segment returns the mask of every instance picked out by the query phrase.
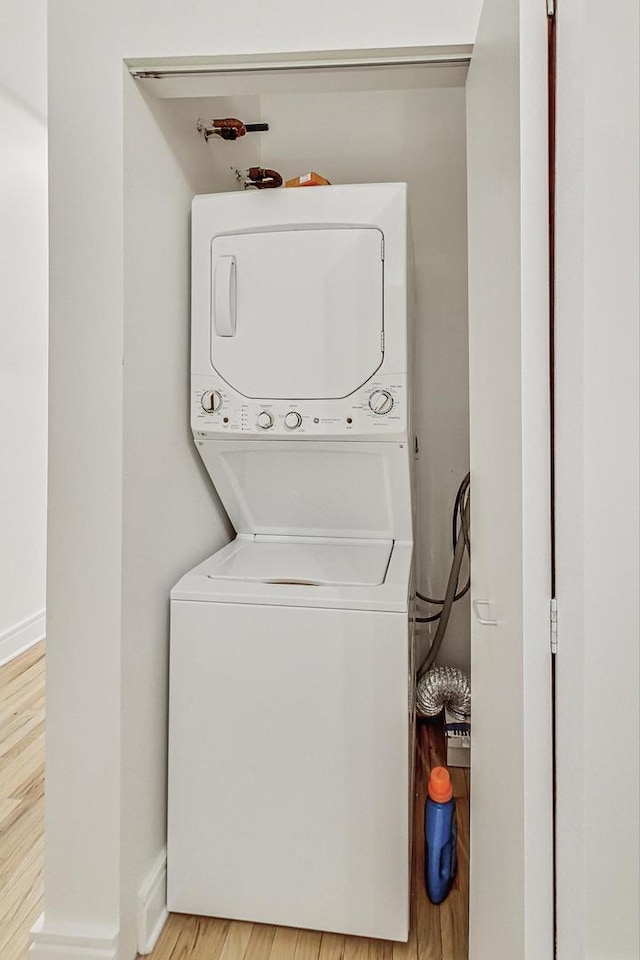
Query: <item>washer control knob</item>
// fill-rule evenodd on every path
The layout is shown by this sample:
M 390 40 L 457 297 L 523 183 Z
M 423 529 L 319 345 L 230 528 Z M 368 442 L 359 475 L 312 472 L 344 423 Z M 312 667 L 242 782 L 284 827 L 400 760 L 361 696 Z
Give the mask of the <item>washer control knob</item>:
M 302 417 L 299 412 L 294 411 L 290 411 L 285 415 L 284 419 L 284 423 L 287 428 L 292 430 L 300 427 L 302 423 Z
M 273 419 L 272 415 L 268 412 L 263 410 L 258 415 L 256 421 L 258 426 L 262 429 L 266 430 L 270 429 L 273 425 Z
M 384 415 L 389 413 L 392 409 L 394 405 L 394 400 L 391 394 L 385 390 L 374 390 L 369 397 L 369 405 L 371 410 L 378 415 Z
M 208 390 L 203 393 L 201 397 L 201 405 L 204 411 L 208 413 L 216 413 L 221 408 L 223 400 L 222 395 L 216 390 Z

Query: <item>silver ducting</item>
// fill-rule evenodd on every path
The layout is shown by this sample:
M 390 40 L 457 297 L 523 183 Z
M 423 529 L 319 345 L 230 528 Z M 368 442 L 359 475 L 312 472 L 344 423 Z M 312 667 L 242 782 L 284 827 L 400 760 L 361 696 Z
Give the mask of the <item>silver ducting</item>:
M 455 667 L 443 666 L 434 666 L 417 682 L 416 704 L 419 715 L 424 716 L 435 716 L 440 713 L 445 706 L 452 715 L 460 721 L 469 719 L 471 712 L 471 691 L 469 678 L 463 671 Z

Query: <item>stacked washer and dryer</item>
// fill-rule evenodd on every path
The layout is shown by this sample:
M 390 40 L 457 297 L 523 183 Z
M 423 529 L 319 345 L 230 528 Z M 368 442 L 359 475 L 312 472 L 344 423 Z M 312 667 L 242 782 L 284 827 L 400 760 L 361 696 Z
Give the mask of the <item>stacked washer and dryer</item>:
M 192 213 L 192 345 L 191 420 L 196 445 L 237 534 L 235 539 L 184 576 L 171 593 L 168 879 L 168 910 L 406 941 L 409 923 L 413 732 L 412 558 L 413 554 L 411 388 L 409 372 L 407 204 L 405 184 L 376 184 L 197 196 Z

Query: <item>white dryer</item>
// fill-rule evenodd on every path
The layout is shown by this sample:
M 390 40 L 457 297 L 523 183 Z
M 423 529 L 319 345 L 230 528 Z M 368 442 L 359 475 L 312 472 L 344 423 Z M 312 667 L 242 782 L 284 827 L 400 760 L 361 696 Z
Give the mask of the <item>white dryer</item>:
M 379 184 L 195 197 L 193 209 L 192 368 L 192 428 L 201 456 L 237 532 L 236 539 L 183 577 L 171 593 L 168 861 L 169 910 L 400 940 L 408 938 L 413 735 L 412 538 L 411 442 L 408 364 L 406 191 L 404 184 Z

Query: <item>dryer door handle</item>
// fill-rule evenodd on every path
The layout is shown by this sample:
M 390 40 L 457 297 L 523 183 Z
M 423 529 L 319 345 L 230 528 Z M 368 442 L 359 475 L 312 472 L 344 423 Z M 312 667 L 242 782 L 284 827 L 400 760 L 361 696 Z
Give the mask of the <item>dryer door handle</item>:
M 236 332 L 236 261 L 234 256 L 221 256 L 216 259 L 213 274 L 212 295 L 213 317 L 213 325 L 216 336 L 221 337 L 234 337 Z

